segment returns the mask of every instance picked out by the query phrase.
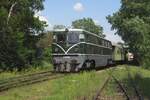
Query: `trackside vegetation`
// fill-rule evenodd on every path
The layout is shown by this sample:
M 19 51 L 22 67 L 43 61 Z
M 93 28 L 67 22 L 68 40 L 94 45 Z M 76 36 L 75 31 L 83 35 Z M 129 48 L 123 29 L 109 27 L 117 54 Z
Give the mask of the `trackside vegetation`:
M 149 19 L 150 13 L 149 11 L 150 7 L 150 0 L 121 0 L 121 6 L 119 10 L 120 11 L 118 11 L 112 15 L 107 17 L 109 23 L 112 24 L 112 29 L 118 30 L 115 32 L 124 40 L 127 45 L 129 45 L 130 49 L 130 51 L 134 52 L 134 55 L 138 62 L 146 68 L 149 68 L 150 64 L 150 51 L 149 53 L 150 47 L 150 21 L 149 23 L 150 17 Z
M 79 74 L 69 74 L 62 78 L 61 78 L 40 83 L 22 87 L 9 90 L 0 94 L 0 100 L 82 100 L 85 98 L 89 100 L 91 100 L 96 93 L 99 88 L 101 88 L 101 87 L 108 76 L 108 71 L 112 71 L 113 69 L 114 76 L 118 78 L 122 81 L 126 81 L 127 84 L 126 85 L 130 87 L 130 83 L 128 83 L 129 81 L 127 77 L 128 76 L 128 72 L 126 70 L 125 66 L 118 66 L 120 67 L 108 69 L 106 72 L 106 70 L 102 70 L 98 72 L 95 71 L 78 73 Z M 150 86 L 149 88 L 150 80 L 150 71 L 148 70 L 143 69 L 139 67 L 132 67 L 130 65 L 129 69 L 133 78 L 136 83 L 136 85 L 140 91 L 144 99 L 149 99 L 150 97 L 149 92 L 150 94 Z M 114 94 L 118 92 L 115 89 L 115 84 L 114 82 L 110 82 L 110 84 L 108 87 L 106 95 L 110 96 L 110 97 L 114 95 Z M 129 88 L 128 92 L 129 92 L 131 96 L 133 93 L 131 88 Z

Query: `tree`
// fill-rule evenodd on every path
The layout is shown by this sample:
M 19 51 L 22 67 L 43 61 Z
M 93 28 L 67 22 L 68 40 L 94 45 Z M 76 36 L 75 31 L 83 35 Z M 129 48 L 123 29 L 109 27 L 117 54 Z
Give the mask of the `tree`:
M 38 41 L 36 45 L 38 46 L 36 47 L 45 48 L 50 47 L 52 44 L 52 33 L 51 32 L 47 32 L 47 33 L 40 34 L 41 36 L 40 35 L 40 40 Z
M 72 26 L 75 28 L 78 28 L 83 29 L 96 34 L 102 36 L 103 34 L 103 29 L 100 25 L 96 25 L 94 21 L 90 18 L 82 18 L 84 19 L 79 19 L 72 22 Z
M 148 0 L 122 0 L 121 3 L 122 3 L 121 7 L 119 11 L 113 14 L 113 16 L 110 16 L 110 14 L 107 18 L 110 24 L 111 22 L 112 26 L 112 29 L 116 29 L 118 31 L 115 33 L 122 37 L 123 40 L 129 45 L 131 50 L 135 53 L 136 56 L 138 56 L 139 60 L 144 66 L 150 66 L 150 62 L 149 64 L 150 58 L 150 52 L 148 52 L 150 49 L 150 16 L 150 11 L 149 13 L 150 7 L 150 1 Z
M 38 38 L 36 38 L 34 34 L 36 34 L 42 32 L 46 23 L 39 20 L 39 18 L 34 18 L 35 12 L 42 10 L 43 8 L 44 10 L 43 3 L 44 0 L 1 0 L 0 3 L 0 68 L 4 69 L 4 70 L 16 68 L 22 69 L 24 65 L 31 64 L 31 60 L 33 59 L 36 46 L 37 45 L 35 45 L 38 40 Z

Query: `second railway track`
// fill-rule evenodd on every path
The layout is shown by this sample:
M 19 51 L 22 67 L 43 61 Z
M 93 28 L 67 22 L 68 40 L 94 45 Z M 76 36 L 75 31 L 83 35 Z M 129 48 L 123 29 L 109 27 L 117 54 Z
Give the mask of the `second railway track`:
M 58 78 L 65 76 L 62 74 L 52 73 L 51 71 L 47 71 L 45 72 L 37 73 L 33 74 L 25 75 L 17 77 L 9 78 L 4 80 L 0 80 L 0 92 L 2 92 L 9 89 L 16 87 L 25 86 L 23 85 L 28 85 L 44 81 Z

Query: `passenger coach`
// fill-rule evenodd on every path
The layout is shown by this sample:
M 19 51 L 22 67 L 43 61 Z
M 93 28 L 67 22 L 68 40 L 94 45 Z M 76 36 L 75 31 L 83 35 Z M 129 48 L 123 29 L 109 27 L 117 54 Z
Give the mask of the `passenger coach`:
M 64 29 L 60 30 L 56 30 L 52 32 L 53 34 L 52 54 L 53 58 L 54 70 L 58 72 L 76 72 L 82 69 L 97 68 L 95 67 L 105 66 L 108 64 L 112 63 L 112 46 L 111 42 L 105 39 L 104 39 L 97 35 L 87 31 L 80 29 Z

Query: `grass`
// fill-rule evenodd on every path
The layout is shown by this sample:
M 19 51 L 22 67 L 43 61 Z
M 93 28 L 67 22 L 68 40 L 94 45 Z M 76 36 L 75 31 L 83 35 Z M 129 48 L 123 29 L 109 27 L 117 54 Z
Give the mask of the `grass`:
M 100 87 L 103 82 L 107 76 L 107 74 L 103 72 L 102 72 L 98 74 L 93 71 L 91 72 L 85 72 L 78 74 L 70 74 L 60 79 L 53 80 L 32 85 L 18 88 L 12 89 L 1 94 L 0 95 L 0 100 L 76 100 L 85 96 L 90 98 L 91 96 L 95 94 L 95 90 L 96 91 L 98 87 Z
M 79 74 L 70 74 L 62 78 L 44 82 L 32 85 L 22 87 L 18 88 L 12 89 L 3 93 L 0 93 L 0 100 L 83 100 L 84 97 L 88 98 L 88 100 L 91 100 L 92 98 L 95 94 L 97 90 L 101 87 L 105 80 L 108 76 L 108 73 L 104 70 L 101 71 L 96 73 L 95 71 L 78 73 Z M 137 85 L 144 97 L 149 99 L 150 87 L 149 88 L 150 80 L 150 71 L 140 68 L 134 67 L 130 67 L 130 71 L 132 74 L 132 76 L 137 84 Z M 116 68 L 114 72 L 114 75 L 118 78 L 123 81 L 127 81 L 127 72 L 123 65 L 122 67 Z M 107 91 L 107 95 L 111 95 L 115 94 L 116 91 L 114 91 L 115 87 L 114 88 L 115 84 L 111 84 L 108 89 Z M 110 82 L 113 83 L 115 82 Z
M 94 72 L 83 72 L 83 73 L 76 75 L 72 75 L 68 77 L 62 78 L 64 79 L 57 80 L 53 82 L 52 81 L 53 88 L 51 92 L 51 95 L 42 99 L 43 100 L 73 100 L 80 99 L 85 96 L 86 97 L 91 98 L 95 93 L 98 87 L 99 89 L 100 87 L 107 76 L 107 74 L 103 72 L 99 74 L 97 74 Z

